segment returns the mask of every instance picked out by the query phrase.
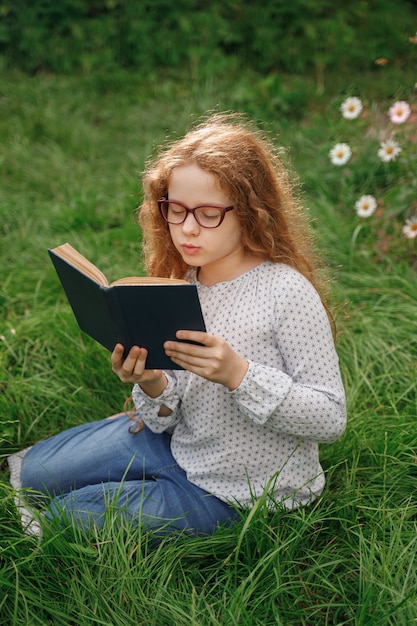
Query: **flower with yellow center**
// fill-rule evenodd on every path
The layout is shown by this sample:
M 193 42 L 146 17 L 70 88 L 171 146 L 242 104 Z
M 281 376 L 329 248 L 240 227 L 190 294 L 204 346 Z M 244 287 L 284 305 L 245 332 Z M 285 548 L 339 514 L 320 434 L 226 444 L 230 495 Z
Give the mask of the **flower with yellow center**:
M 344 143 L 338 143 L 331 149 L 329 154 L 331 161 L 334 165 L 340 166 L 346 164 L 349 160 L 352 153 L 350 148 L 348 144 Z
M 411 218 L 406 220 L 406 224 L 403 226 L 402 231 L 405 236 L 409 239 L 415 239 L 417 236 L 417 216 L 415 216 Z
M 349 120 L 357 118 L 363 110 L 363 105 L 361 101 L 358 97 L 349 97 L 342 103 L 341 108 L 342 114 L 344 118 Z
M 381 142 L 380 147 L 378 151 L 378 156 L 382 161 L 387 162 L 395 160 L 398 155 L 401 151 L 401 148 L 397 142 L 391 139 Z
M 363 195 L 357 200 L 355 204 L 355 208 L 356 212 L 359 217 L 368 217 L 372 215 L 375 211 L 377 207 L 377 203 L 375 198 L 371 195 Z
M 398 124 L 402 124 L 407 120 L 410 115 L 411 111 L 410 107 L 408 103 L 404 101 L 398 101 L 392 105 L 389 110 L 389 116 L 392 123 Z

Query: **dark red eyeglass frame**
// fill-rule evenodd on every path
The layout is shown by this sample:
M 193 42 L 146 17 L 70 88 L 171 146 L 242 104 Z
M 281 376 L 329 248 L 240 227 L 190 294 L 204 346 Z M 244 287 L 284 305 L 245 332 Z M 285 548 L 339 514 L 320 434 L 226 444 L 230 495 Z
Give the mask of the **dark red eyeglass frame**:
M 234 209 L 233 205 L 226 207 L 222 207 L 217 205 L 207 204 L 200 205 L 191 209 L 181 202 L 167 199 L 165 197 L 158 200 L 157 202 L 160 213 L 163 218 L 165 222 L 170 223 L 166 218 L 163 212 L 163 205 L 170 202 L 174 203 L 184 208 L 186 212 L 184 218 L 181 222 L 175 222 L 174 225 L 180 225 L 184 223 L 187 218 L 189 213 L 192 213 L 194 218 L 201 227 L 206 228 L 216 228 L 220 226 L 223 221 L 225 217 L 226 212 L 230 211 Z M 206 226 L 200 223 L 195 213 L 196 210 L 200 208 L 214 208 L 220 210 L 221 214 L 219 223 L 214 226 Z

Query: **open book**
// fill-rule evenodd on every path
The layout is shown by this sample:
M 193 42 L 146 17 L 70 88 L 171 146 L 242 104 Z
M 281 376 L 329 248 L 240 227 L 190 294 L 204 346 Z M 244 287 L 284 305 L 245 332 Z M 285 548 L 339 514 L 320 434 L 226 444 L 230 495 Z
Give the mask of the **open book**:
M 125 355 L 134 344 L 148 349 L 147 369 L 181 369 L 164 353 L 163 344 L 166 340 L 177 340 L 175 336 L 177 330 L 193 330 L 206 331 L 196 286 L 180 279 L 145 277 L 126 277 L 110 283 L 102 272 L 92 263 L 67 243 L 48 251 L 80 328 L 101 344 L 111 351 L 118 342 L 125 347 Z

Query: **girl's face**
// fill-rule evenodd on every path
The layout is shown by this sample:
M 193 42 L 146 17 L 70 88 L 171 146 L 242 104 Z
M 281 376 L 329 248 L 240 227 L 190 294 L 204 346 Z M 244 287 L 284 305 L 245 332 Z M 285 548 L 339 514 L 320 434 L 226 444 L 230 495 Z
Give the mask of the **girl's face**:
M 192 214 L 188 213 L 186 220 L 183 224 L 175 225 L 169 224 L 170 234 L 175 247 L 187 265 L 200 268 L 199 280 L 208 285 L 231 279 L 241 273 L 242 263 L 246 256 L 241 244 L 241 230 L 235 209 L 225 213 L 224 221 L 216 228 L 208 229 L 199 225 Z M 178 201 L 190 208 L 207 204 L 227 207 L 232 204 L 231 200 L 220 188 L 217 178 L 194 163 L 176 167 L 172 172 L 169 180 L 168 191 L 169 200 Z

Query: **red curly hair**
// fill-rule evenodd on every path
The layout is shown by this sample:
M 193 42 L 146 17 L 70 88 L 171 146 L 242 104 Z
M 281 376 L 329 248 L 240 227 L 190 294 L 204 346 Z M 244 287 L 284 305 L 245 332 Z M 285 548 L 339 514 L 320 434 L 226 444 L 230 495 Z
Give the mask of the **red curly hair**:
M 294 193 L 294 186 L 280 157 L 267 136 L 242 115 L 230 113 L 217 113 L 209 116 L 190 130 L 183 138 L 171 142 L 147 163 L 143 177 L 144 200 L 138 210 L 138 217 L 143 233 L 143 251 L 147 275 L 183 278 L 188 268 L 172 243 L 167 224 L 159 214 L 157 200 L 167 195 L 170 176 L 173 168 L 193 162 L 217 177 L 221 188 L 231 200 L 240 223 L 242 235 L 242 244 L 247 251 L 269 261 L 283 263 L 297 269 L 317 288 L 316 261 L 311 240 L 310 229 L 302 207 Z

